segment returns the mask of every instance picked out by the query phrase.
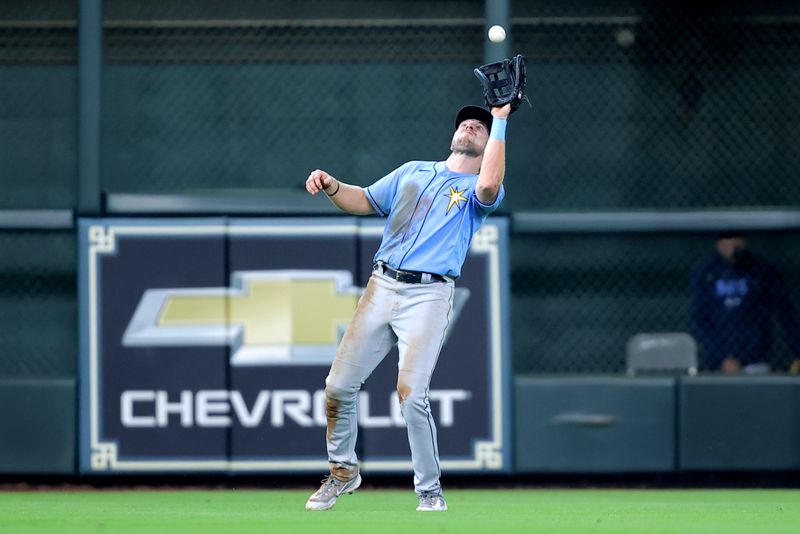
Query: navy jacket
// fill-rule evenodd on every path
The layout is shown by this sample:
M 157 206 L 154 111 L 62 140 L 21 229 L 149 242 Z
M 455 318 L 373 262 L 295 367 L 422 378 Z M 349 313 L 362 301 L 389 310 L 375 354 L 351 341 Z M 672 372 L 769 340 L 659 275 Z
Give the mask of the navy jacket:
M 779 321 L 786 336 L 786 341 L 796 356 L 800 358 L 800 332 L 796 310 L 792 304 L 787 286 L 777 270 L 768 262 L 750 251 L 745 250 L 740 259 L 733 265 L 716 252 L 697 266 L 691 278 L 691 307 L 692 331 L 702 348 L 706 358 L 705 366 L 711 369 L 718 369 L 724 358 L 730 356 L 736 358 L 744 365 L 763 362 L 769 363 L 775 319 Z

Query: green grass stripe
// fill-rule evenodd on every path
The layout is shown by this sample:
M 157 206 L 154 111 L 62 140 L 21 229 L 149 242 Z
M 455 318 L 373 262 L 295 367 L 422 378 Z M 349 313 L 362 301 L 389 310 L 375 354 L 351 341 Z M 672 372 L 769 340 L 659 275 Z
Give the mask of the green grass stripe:
M 539 534 L 624 533 L 669 534 L 771 534 L 800 532 L 800 490 L 452 490 L 445 493 L 451 510 L 443 513 L 415 513 L 416 499 L 412 491 L 364 489 L 342 497 L 334 510 L 326 512 L 307 512 L 302 507 L 312 488 L 306 491 L 290 490 L 138 491 L 0 492 L 0 532 L 27 533 L 187 533 L 192 534 L 285 532 L 294 534 L 311 533 L 315 534 L 376 532 L 382 534 L 397 532 L 408 533 L 529 532 Z

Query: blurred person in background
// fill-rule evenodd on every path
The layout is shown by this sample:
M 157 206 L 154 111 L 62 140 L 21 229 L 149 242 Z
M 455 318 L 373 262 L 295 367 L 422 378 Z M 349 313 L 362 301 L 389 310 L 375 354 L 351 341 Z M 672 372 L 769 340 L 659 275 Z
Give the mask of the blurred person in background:
M 771 263 L 748 249 L 745 237 L 736 231 L 720 234 L 716 242 L 716 250 L 696 266 L 691 277 L 691 318 L 693 334 L 703 349 L 706 368 L 728 374 L 756 374 L 769 373 L 775 318 L 780 323 L 788 344 L 796 359 L 800 358 L 800 326 L 796 310 L 790 298 L 790 291 L 781 275 Z

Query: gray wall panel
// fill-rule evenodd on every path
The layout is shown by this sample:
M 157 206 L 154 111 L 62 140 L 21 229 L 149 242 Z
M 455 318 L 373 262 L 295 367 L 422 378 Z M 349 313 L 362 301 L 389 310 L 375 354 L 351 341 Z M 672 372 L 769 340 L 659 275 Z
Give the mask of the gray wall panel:
M 572 473 L 611 472 L 647 472 L 670 471 L 675 468 L 675 380 L 671 378 L 623 378 L 609 377 L 575 378 L 548 378 L 516 377 L 515 382 L 516 466 L 517 472 L 549 472 Z
M 769 377 L 695 377 L 682 379 L 680 386 L 680 468 L 686 470 L 767 470 L 800 469 L 800 377 L 773 376 Z
M 0 473 L 47 474 L 73 474 L 75 470 L 76 448 L 76 381 L 71 379 L 54 380 L 0 380 L 0 406 L 5 407 L 0 412 L 0 427 L 3 436 L 0 440 Z

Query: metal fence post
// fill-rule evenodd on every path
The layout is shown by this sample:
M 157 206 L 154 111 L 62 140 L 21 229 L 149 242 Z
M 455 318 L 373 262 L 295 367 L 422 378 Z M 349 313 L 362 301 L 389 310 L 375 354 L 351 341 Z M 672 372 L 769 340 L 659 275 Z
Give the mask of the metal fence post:
M 78 156 L 77 212 L 82 215 L 93 215 L 101 213 L 100 148 L 102 41 L 102 0 L 80 0 L 79 5 L 78 30 L 78 89 L 79 109 L 78 130 Z
M 489 63 L 499 61 L 510 56 L 512 34 L 510 24 L 510 0 L 486 0 L 485 5 L 484 38 L 485 42 L 484 53 L 484 63 Z M 501 25 L 506 31 L 507 38 L 502 42 L 498 43 L 490 42 L 487 36 L 488 29 L 494 25 Z

